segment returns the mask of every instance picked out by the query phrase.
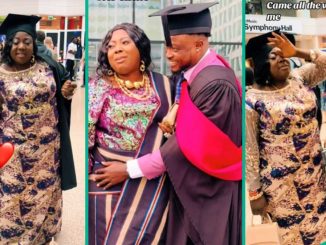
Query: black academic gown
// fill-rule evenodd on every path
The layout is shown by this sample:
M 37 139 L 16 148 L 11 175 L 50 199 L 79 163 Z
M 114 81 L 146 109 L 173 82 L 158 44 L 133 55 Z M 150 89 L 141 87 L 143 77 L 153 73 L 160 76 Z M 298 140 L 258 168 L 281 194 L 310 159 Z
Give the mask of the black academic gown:
M 65 81 L 69 80 L 69 74 L 62 65 L 55 61 L 51 57 L 44 55 L 37 55 L 47 63 L 53 72 L 54 78 L 56 82 L 57 92 L 56 90 L 57 107 L 59 115 L 59 120 L 58 127 L 60 134 L 60 166 L 61 186 L 62 190 L 68 190 L 73 188 L 77 186 L 72 149 L 69 132 L 70 122 L 70 115 L 71 101 L 64 98 L 61 93 L 61 88 Z
M 185 244 L 230 245 L 241 245 L 241 181 L 227 181 L 215 178 L 203 172 L 190 163 L 182 153 L 178 146 L 175 136 L 171 136 L 167 142 L 161 148 L 161 154 L 166 167 L 171 183 L 170 207 L 169 211 L 167 227 L 167 239 L 166 244 L 176 244 L 181 245 Z M 241 98 L 237 88 L 233 71 L 227 68 L 214 66 L 209 66 L 202 70 L 193 81 L 190 87 L 189 93 L 192 100 L 197 107 L 239 147 L 241 144 Z

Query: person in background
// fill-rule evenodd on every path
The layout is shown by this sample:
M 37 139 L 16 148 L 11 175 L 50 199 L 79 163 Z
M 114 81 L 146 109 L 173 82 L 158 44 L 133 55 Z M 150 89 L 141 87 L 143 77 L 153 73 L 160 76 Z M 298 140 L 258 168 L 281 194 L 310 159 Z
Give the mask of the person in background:
M 77 51 L 77 47 L 76 42 L 77 44 L 77 38 L 75 37 L 73 37 L 67 48 L 66 61 L 66 69 L 69 73 L 69 77 L 71 81 L 75 81 L 74 76 L 75 57 L 75 55 Z
M 52 57 L 52 53 L 50 49 L 47 48 L 44 44 L 45 37 L 45 33 L 43 31 L 39 30 L 38 29 L 37 34 L 36 41 L 38 54 L 42 55 L 46 55 L 50 57 Z
M 320 105 L 321 111 L 322 117 L 321 115 L 322 120 L 320 130 L 320 134 L 321 144 L 324 149 L 326 148 L 326 80 L 319 84 L 320 94 Z
M 62 190 L 67 190 L 76 187 L 76 179 L 71 145 L 70 141 L 68 115 L 66 106 L 73 94 L 76 86 L 68 81 L 68 76 L 63 67 L 48 56 L 37 53 L 36 36 L 36 23 L 42 18 L 35 16 L 9 14 L 0 27 L 0 34 L 6 35 L 6 43 L 0 63 L 0 108 L 2 108 L 0 116 L 0 144 L 8 142 L 14 145 L 15 150 L 13 156 L 0 170 L 0 244 L 27 244 L 31 245 L 48 244 L 61 229 L 62 217 Z
M 321 143 L 323 148 L 326 148 L 326 81 L 323 81 L 320 85 L 319 83 L 320 95 L 320 103 L 322 116 L 322 121 L 320 131 L 320 135 Z
M 75 54 L 75 59 L 74 74 L 75 74 L 74 78 L 76 81 L 78 77 L 78 73 L 80 69 L 81 65 L 81 60 L 83 56 L 83 48 L 81 44 L 81 40 L 80 37 L 77 37 L 77 43 L 76 41 L 77 49 L 77 50 Z
M 44 45 L 50 50 L 52 54 L 52 58 L 56 61 L 58 61 L 58 56 L 57 51 L 53 43 L 52 37 L 48 36 L 46 37 L 45 37 L 44 41 Z

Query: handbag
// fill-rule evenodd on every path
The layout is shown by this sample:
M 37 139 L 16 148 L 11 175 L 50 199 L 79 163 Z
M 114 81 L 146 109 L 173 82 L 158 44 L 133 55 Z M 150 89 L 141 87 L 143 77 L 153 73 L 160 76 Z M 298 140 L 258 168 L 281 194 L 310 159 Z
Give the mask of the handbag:
M 252 217 L 251 222 L 251 226 L 247 227 L 246 234 L 246 245 L 281 245 L 281 239 L 279 233 L 279 229 L 277 223 L 272 221 L 268 213 L 266 215 L 269 222 L 264 224 L 253 224 L 253 220 L 254 214 Z

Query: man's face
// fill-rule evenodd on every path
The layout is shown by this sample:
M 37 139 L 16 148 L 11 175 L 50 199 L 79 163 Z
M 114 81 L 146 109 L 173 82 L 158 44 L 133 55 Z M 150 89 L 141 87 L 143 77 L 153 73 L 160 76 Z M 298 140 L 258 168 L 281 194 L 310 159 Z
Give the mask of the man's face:
M 196 49 L 194 37 L 191 35 L 181 34 L 183 35 L 179 35 L 171 36 L 172 47 L 166 47 L 166 57 L 168 60 L 170 68 L 170 70 L 174 73 L 178 72 L 192 66 L 196 64 Z

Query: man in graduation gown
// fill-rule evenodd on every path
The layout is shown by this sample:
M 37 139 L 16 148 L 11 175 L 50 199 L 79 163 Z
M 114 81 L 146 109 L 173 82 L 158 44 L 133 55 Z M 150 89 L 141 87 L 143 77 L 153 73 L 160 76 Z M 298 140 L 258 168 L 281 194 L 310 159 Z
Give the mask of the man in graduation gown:
M 162 16 L 163 27 L 166 43 L 166 55 L 172 72 L 182 74 L 177 90 L 176 100 L 179 104 L 175 126 L 175 133 L 169 137 L 166 143 L 157 151 L 137 159 L 131 160 L 124 164 L 113 162 L 106 162 L 108 168 L 99 172 L 97 178 L 100 186 L 113 185 L 122 180 L 127 172 L 130 178 L 145 177 L 149 179 L 155 178 L 166 171 L 171 183 L 170 203 L 168 216 L 166 244 L 193 244 L 236 245 L 241 244 L 241 88 L 232 70 L 224 59 L 209 49 L 208 39 L 211 29 L 211 18 L 208 8 L 217 3 L 196 4 L 169 6 L 151 16 Z M 181 89 L 181 98 L 177 93 Z

